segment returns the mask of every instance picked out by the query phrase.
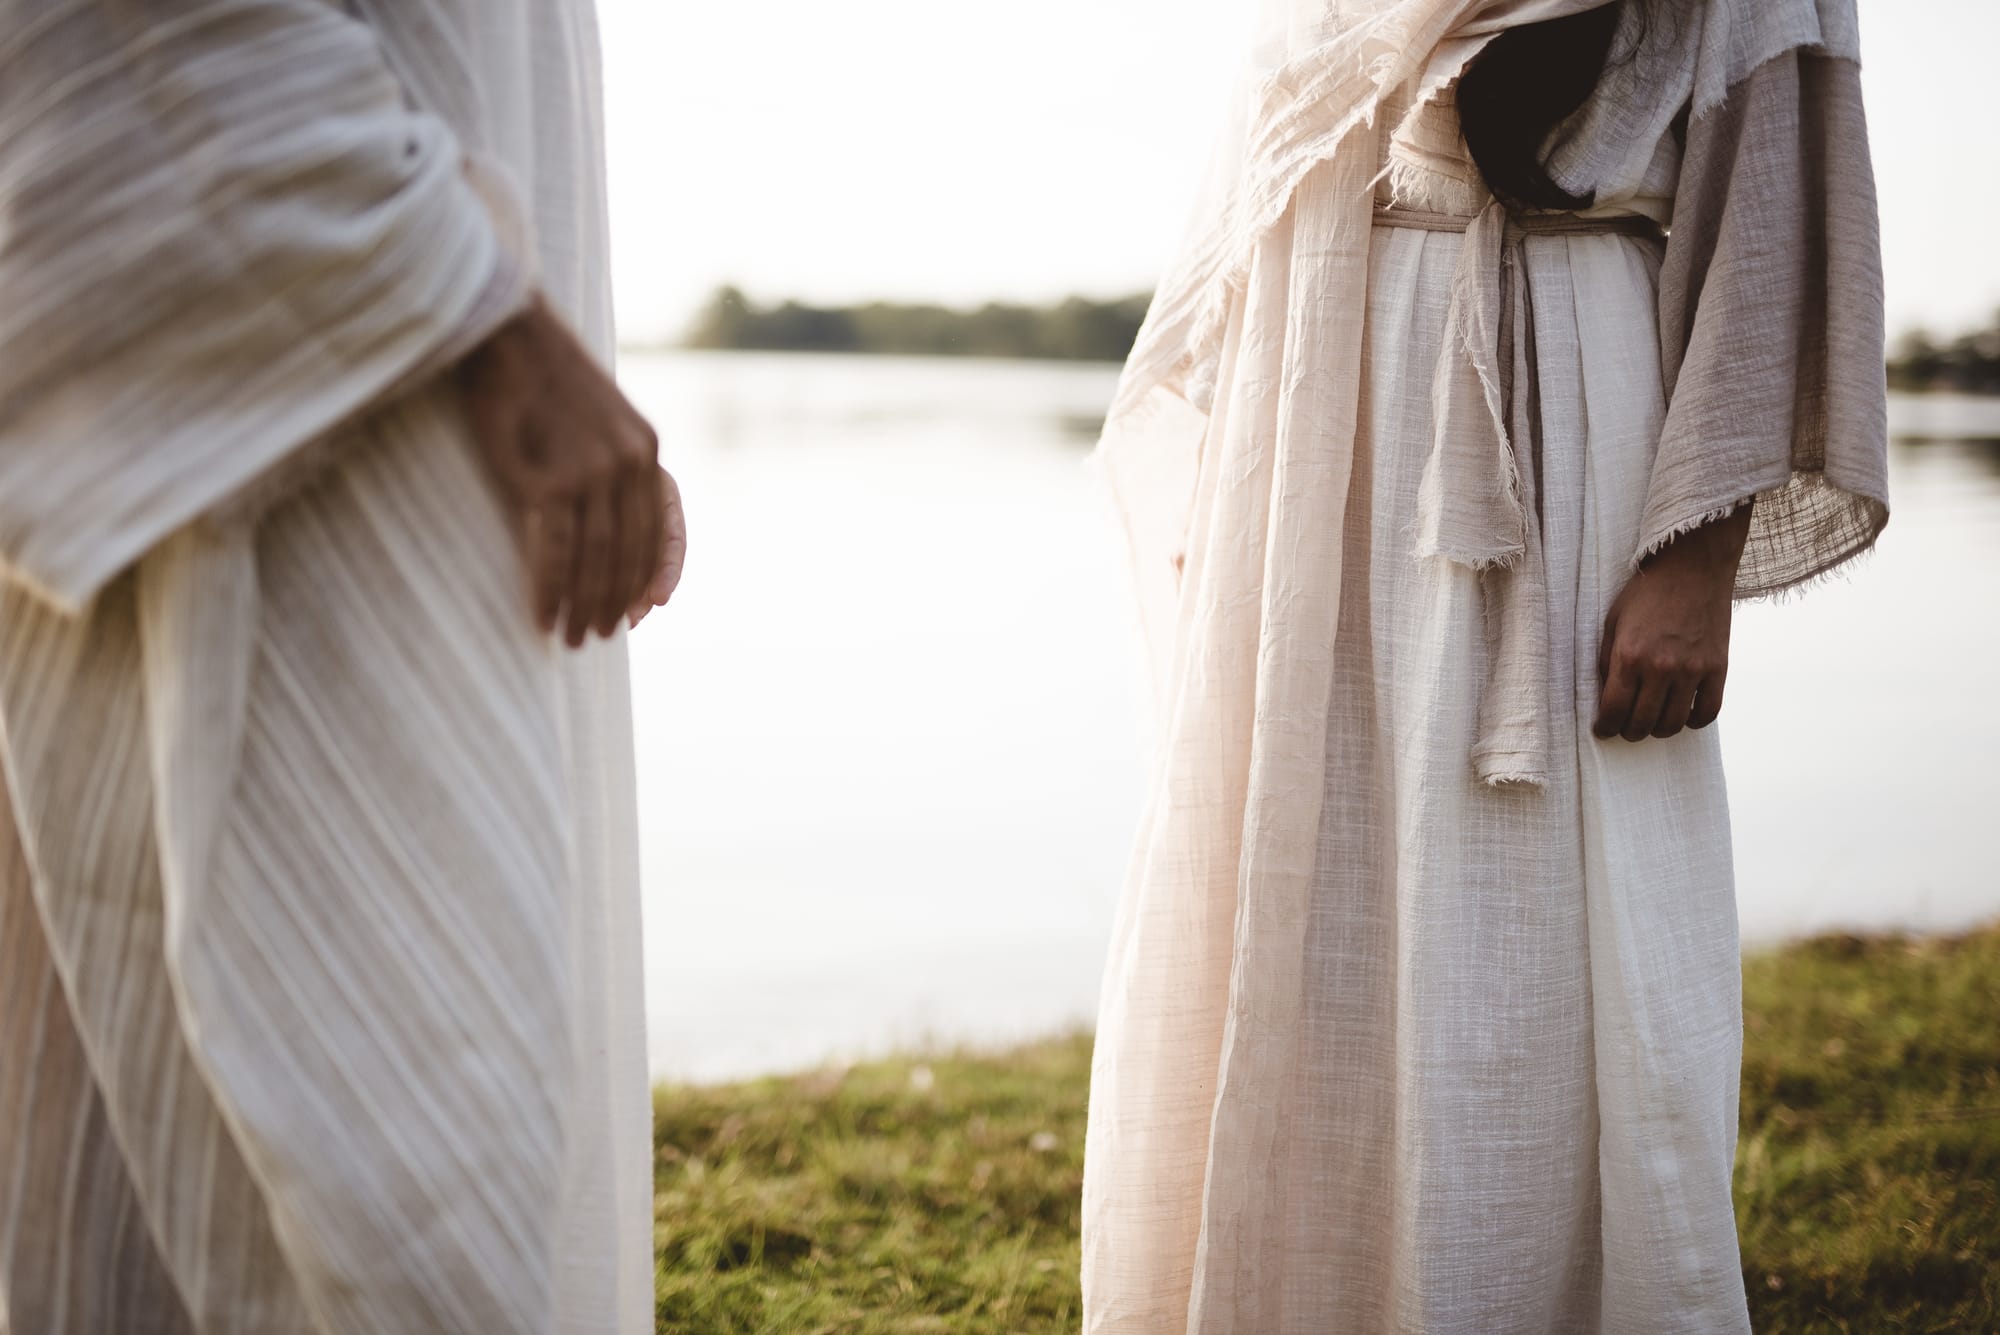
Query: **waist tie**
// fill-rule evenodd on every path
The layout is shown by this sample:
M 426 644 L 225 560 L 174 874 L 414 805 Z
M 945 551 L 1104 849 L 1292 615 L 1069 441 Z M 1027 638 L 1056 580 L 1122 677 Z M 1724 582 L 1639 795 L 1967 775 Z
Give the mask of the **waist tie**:
M 1376 208 L 1375 225 L 1465 234 L 1455 272 L 1442 346 L 1432 383 L 1434 441 L 1419 486 L 1417 556 L 1445 558 L 1479 573 L 1488 659 L 1472 756 L 1473 767 L 1481 782 L 1545 785 L 1550 767 L 1548 593 L 1535 491 L 1540 423 L 1531 296 L 1522 275 L 1526 237 L 1622 235 L 1659 242 L 1665 233 L 1652 219 L 1630 216 L 1597 219 L 1561 212 L 1511 214 L 1497 201 L 1475 216 L 1462 216 L 1393 207 Z

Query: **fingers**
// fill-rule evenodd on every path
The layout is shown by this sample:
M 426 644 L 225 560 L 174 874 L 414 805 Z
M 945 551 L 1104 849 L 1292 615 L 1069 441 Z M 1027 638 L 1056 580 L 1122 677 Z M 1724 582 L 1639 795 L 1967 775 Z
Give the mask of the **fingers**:
M 687 542 L 678 491 L 664 473 L 648 463 L 638 477 L 664 479 L 664 483 L 611 481 L 590 487 L 571 505 L 556 503 L 546 508 L 548 541 L 539 543 L 535 571 L 535 608 L 544 631 L 554 631 L 560 624 L 566 644 L 579 648 L 592 633 L 609 638 L 624 618 L 636 625 L 643 607 L 665 602 L 678 582 Z
M 1666 702 L 1666 695 L 1673 679 L 1665 677 L 1648 677 L 1641 674 L 1631 712 L 1619 735 L 1629 742 L 1637 742 L 1651 734 L 1658 725 Z
M 617 562 L 620 544 L 615 500 L 610 487 L 591 487 L 577 506 L 579 532 L 569 581 L 565 641 L 572 648 L 580 647 L 597 624 L 603 620 L 607 603 L 622 611 L 622 603 L 617 594 Z
M 1638 674 L 1628 665 L 1620 664 L 1614 655 L 1609 655 L 1604 671 L 1606 678 L 1593 731 L 1598 738 L 1607 739 L 1626 734 L 1639 690 Z
M 1615 602 L 1607 615 L 1604 628 L 1599 642 L 1596 664 L 1597 679 L 1601 687 L 1608 686 L 1611 673 L 1612 650 L 1616 636 L 1618 608 Z M 1599 733 L 1604 736 L 1612 735 L 1608 733 Z
M 1726 675 L 1719 672 L 1703 677 L 1698 686 L 1690 713 L 1688 726 L 1696 730 L 1707 728 L 1717 720 L 1721 713 Z
M 661 490 L 662 543 L 660 564 L 647 590 L 655 606 L 664 605 L 678 588 L 684 570 L 688 544 L 687 525 L 680 491 L 676 480 L 664 468 L 658 473 Z
M 655 570 L 642 593 L 628 613 L 630 625 L 635 628 L 656 608 L 666 604 L 677 589 L 684 570 L 687 546 L 687 528 L 678 483 L 664 468 L 657 471 L 660 524 L 660 547 Z
M 467 356 L 455 373 L 465 400 L 471 441 L 495 481 L 526 558 L 534 617 L 545 633 L 559 633 L 571 647 L 580 647 L 592 634 L 615 635 L 619 620 L 656 584 L 669 594 L 685 547 L 684 527 L 670 541 L 666 527 L 679 505 L 663 506 L 657 471 L 657 437 L 591 352 L 545 303 L 539 301 Z
M 650 467 L 636 473 L 619 491 L 617 499 L 621 518 L 620 549 L 618 563 L 617 597 L 607 616 L 596 623 L 598 634 L 609 636 L 642 594 L 657 568 L 661 543 L 662 516 L 657 491 Z
M 555 633 L 564 604 L 570 593 L 576 560 L 577 512 L 575 505 L 564 498 L 531 513 L 529 537 L 531 596 L 537 624 L 545 634 Z
M 1614 656 L 1609 669 L 1610 679 L 1605 685 L 1593 731 L 1600 740 L 1620 737 L 1631 743 L 1650 737 L 1666 739 L 1688 729 L 1707 728 L 1720 716 L 1725 675 L 1719 672 L 1703 675 L 1669 672 L 1647 675 L 1634 666 L 1621 666 Z
M 1699 686 L 1699 679 L 1691 675 L 1680 675 L 1673 679 L 1668 687 L 1660 716 L 1651 732 L 1651 736 L 1664 739 L 1677 735 L 1688 725 L 1694 700 Z

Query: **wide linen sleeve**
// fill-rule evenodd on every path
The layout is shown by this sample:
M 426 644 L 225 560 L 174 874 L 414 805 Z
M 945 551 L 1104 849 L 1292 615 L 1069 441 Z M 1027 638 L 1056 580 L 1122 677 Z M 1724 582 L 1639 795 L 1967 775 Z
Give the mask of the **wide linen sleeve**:
M 259 483 L 332 429 L 476 343 L 526 301 L 531 277 L 507 236 L 505 192 L 476 185 L 458 142 L 440 119 L 413 108 L 369 29 L 324 0 L 208 0 L 144 5 L 86 0 L 0 0 L 0 415 L 0 573 L 68 610 L 84 606 L 109 579 L 176 529 Z
M 1661 343 L 1669 409 L 1647 499 L 1640 558 L 1684 532 L 1756 498 L 1751 529 L 1736 587 L 1739 598 L 1777 592 L 1808 582 L 1871 546 L 1888 520 L 1883 291 L 1877 206 L 1857 64 L 1797 49 L 1765 63 L 1730 90 L 1723 104 L 1695 118 L 1689 128 L 1660 290 Z

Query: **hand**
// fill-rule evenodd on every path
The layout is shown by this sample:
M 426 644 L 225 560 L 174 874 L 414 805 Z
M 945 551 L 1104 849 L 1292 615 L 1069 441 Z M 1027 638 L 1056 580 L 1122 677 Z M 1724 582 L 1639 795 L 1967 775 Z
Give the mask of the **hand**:
M 1597 665 L 1602 694 L 1593 730 L 1599 738 L 1623 737 L 1628 741 L 1675 736 L 1685 728 L 1706 728 L 1720 715 L 1726 678 L 1734 582 L 1749 528 L 1751 507 L 1746 504 L 1729 516 L 1679 536 L 1647 560 L 1614 601 L 1609 612 Z
M 663 513 L 664 549 L 659 568 L 647 586 L 642 597 L 628 612 L 629 625 L 635 629 L 653 609 L 667 603 L 679 584 L 684 567 L 687 544 L 686 523 L 677 482 L 664 468 L 659 473 Z
M 533 614 L 546 634 L 562 628 L 567 644 L 577 648 L 593 632 L 608 637 L 665 573 L 669 516 L 678 514 L 678 493 L 669 488 L 663 505 L 655 434 L 585 347 L 545 302 L 540 301 L 501 328 L 462 362 L 458 373 L 475 441 L 509 509 L 530 577 Z

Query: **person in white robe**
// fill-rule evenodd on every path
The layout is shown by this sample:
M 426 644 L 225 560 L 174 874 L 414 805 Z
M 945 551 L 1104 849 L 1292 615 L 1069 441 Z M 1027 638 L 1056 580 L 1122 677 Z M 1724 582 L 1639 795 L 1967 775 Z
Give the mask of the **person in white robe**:
M 0 1330 L 19 1335 L 632 1335 L 652 1328 L 650 1105 L 645 1072 L 628 679 L 620 617 L 670 593 L 680 531 L 649 432 L 611 386 L 598 40 L 591 0 L 0 0 L 0 835 Z
M 1161 288 L 1120 387 L 1100 455 L 1126 524 L 1157 668 L 1160 755 L 1105 974 L 1092 1087 L 1083 1207 L 1084 1329 L 1104 1335 L 1747 1331 L 1731 1196 L 1741 1035 L 1739 958 L 1726 797 L 1717 740 L 1729 600 L 1799 589 L 1869 547 L 1888 519 L 1880 261 L 1852 0 L 1625 0 L 1595 86 L 1536 149 L 1541 169 L 1577 206 L 1527 210 L 1496 198 L 1466 141 L 1468 69 L 1519 30 L 1601 9 L 1600 0 L 1277 0 L 1188 250 Z M 1692 591 L 1708 629 L 1680 655 L 1658 601 Z

